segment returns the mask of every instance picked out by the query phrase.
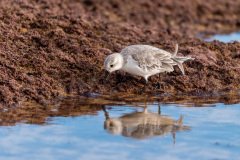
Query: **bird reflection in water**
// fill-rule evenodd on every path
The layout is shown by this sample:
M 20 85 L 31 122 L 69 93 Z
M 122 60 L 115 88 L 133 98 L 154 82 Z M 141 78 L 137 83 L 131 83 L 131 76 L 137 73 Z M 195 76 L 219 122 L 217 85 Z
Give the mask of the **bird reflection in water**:
M 139 139 L 144 139 L 149 138 L 155 136 L 163 136 L 170 133 L 172 134 L 174 139 L 174 144 L 175 142 L 176 136 L 176 132 L 183 131 L 187 131 L 191 128 L 187 126 L 183 126 L 182 122 L 184 117 L 182 114 L 179 119 L 175 120 L 165 115 L 161 115 L 160 104 L 158 105 L 159 109 L 158 114 L 154 113 L 151 113 L 145 106 L 145 109 L 141 112 L 137 112 L 124 115 L 118 118 L 110 118 L 108 113 L 106 110 L 105 106 L 102 106 L 106 119 L 104 123 L 104 129 L 108 130 L 110 134 L 116 135 L 120 135 L 120 134 L 126 137 L 129 137 Z

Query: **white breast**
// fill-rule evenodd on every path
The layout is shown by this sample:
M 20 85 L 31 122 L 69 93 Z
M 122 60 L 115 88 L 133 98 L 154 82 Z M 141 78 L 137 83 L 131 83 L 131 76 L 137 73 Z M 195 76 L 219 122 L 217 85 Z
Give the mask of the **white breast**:
M 127 63 L 124 65 L 122 65 L 124 66 L 120 69 L 131 74 L 139 76 L 146 78 L 150 76 L 160 72 L 164 72 L 165 71 L 164 69 L 160 69 L 160 68 L 150 70 L 150 71 L 145 68 L 140 68 L 138 64 L 135 60 L 130 57 L 132 56 L 128 56 L 127 59 Z

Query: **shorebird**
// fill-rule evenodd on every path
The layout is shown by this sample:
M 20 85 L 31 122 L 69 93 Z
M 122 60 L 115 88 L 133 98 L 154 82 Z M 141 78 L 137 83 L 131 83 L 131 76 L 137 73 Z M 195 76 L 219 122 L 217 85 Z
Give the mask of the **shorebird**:
M 148 77 L 156 74 L 159 73 L 158 89 L 162 88 L 161 87 L 160 83 L 161 79 L 160 73 L 165 72 L 170 72 L 174 71 L 174 70 L 173 66 L 177 65 L 180 69 L 183 74 L 185 74 L 184 69 L 182 64 L 187 61 L 190 61 L 195 59 L 190 57 L 178 56 L 176 55 L 178 51 L 178 44 L 176 44 L 174 53 L 172 54 L 168 52 L 158 48 L 148 45 L 132 45 L 125 48 L 119 53 L 114 53 L 108 56 L 105 60 L 104 65 L 107 71 L 111 73 L 112 72 L 117 70 L 121 70 L 131 74 L 134 75 L 140 76 L 144 78 L 146 83 L 144 84 L 143 91 L 145 90 L 146 85 L 148 81 Z
M 186 131 L 190 130 L 190 127 L 181 125 L 184 117 L 182 114 L 178 120 L 173 119 L 166 115 L 161 115 L 160 107 L 160 103 L 159 106 L 159 110 L 158 114 L 150 112 L 147 108 L 147 107 L 141 112 L 136 112 L 128 114 L 126 114 L 120 117 L 114 117 L 116 118 L 109 117 L 109 114 L 103 104 L 102 108 L 105 114 L 106 119 L 104 123 L 104 129 L 108 130 L 110 134 L 117 135 L 122 135 L 126 137 L 129 137 L 139 139 L 143 139 L 148 138 L 154 136 L 162 136 L 166 134 L 172 133 L 173 134 L 174 142 L 175 144 L 175 136 L 176 132 L 182 131 Z

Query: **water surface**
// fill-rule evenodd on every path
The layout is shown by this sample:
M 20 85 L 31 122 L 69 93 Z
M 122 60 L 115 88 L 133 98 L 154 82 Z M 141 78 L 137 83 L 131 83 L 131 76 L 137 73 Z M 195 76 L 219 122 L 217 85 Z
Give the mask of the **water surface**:
M 217 34 L 209 38 L 206 38 L 205 41 L 210 41 L 217 40 L 221 42 L 228 43 L 233 43 L 235 41 L 240 42 L 240 31 L 236 31 L 238 32 L 233 32 L 229 34 Z
M 119 97 L 100 99 L 90 99 L 85 102 L 78 99 L 73 99 L 36 109 L 26 106 L 20 109 L 2 109 L 0 113 L 0 159 L 95 159 L 167 159 L 176 160 L 197 159 L 240 159 L 240 105 L 238 104 L 240 100 L 240 96 L 236 95 L 229 96 L 203 97 L 179 96 L 163 98 L 159 97 L 149 98 L 148 96 L 139 98 L 133 97 Z

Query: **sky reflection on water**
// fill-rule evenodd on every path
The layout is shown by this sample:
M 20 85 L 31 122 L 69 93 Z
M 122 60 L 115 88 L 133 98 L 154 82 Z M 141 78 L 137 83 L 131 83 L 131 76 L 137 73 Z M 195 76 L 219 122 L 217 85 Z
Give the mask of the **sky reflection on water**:
M 159 136 L 155 135 L 153 137 L 149 136 L 145 139 L 137 139 L 129 137 L 124 137 L 122 134 L 114 135 L 109 134 L 108 130 L 104 129 L 105 114 L 100 105 L 98 110 L 95 115 L 68 116 L 64 117 L 55 117 L 47 118 L 46 123 L 42 125 L 19 123 L 12 126 L 4 126 L 0 127 L 0 159 L 57 159 L 112 159 L 169 159 L 173 160 L 188 159 L 237 159 L 240 155 L 240 108 L 239 104 L 226 105 L 222 103 L 215 103 L 216 107 L 185 107 L 182 103 L 180 108 L 176 102 L 168 103 L 161 102 L 161 115 L 165 115 L 172 120 L 178 120 L 181 115 L 184 115 L 184 119 L 182 120 L 183 126 L 187 126 L 188 130 L 176 131 L 175 142 L 171 133 L 166 133 Z M 144 110 L 144 105 L 138 106 L 126 104 L 121 106 L 113 105 L 104 105 L 109 117 L 117 118 Z M 158 104 L 156 101 L 152 104 L 147 105 L 148 110 L 158 116 Z M 173 123 L 177 126 L 179 124 Z
M 236 31 L 238 32 L 234 32 L 230 34 L 217 34 L 209 38 L 205 39 L 205 41 L 210 41 L 217 40 L 221 42 L 228 43 L 233 43 L 235 41 L 240 42 L 240 31 Z

